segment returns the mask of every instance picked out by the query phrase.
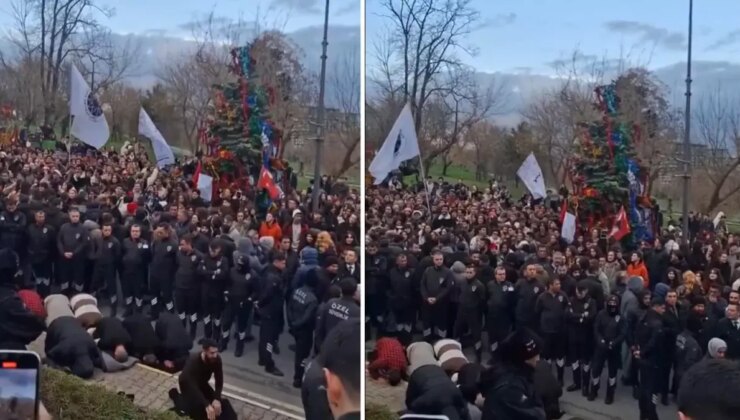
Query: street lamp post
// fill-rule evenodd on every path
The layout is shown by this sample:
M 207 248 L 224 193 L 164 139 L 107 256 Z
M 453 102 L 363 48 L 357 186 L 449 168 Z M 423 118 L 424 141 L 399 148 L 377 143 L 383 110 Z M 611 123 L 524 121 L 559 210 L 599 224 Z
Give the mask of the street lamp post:
M 685 116 L 683 162 L 684 169 L 682 214 L 683 245 L 689 245 L 689 194 L 691 174 L 691 145 L 690 141 L 691 105 L 691 92 L 692 48 L 693 16 L 693 0 L 689 0 L 689 15 L 688 38 L 688 52 L 687 63 Z
M 325 6 L 324 27 L 323 34 L 319 91 L 317 132 L 315 158 L 314 178 L 312 196 L 312 209 L 314 213 L 318 212 L 319 208 L 322 151 L 325 133 L 325 107 L 324 103 L 326 71 L 326 66 L 328 39 L 329 4 L 330 0 L 326 0 Z

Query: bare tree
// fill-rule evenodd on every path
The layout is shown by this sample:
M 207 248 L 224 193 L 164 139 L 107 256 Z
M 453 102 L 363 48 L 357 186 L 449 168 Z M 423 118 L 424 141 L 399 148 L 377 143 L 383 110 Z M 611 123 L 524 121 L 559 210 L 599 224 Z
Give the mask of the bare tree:
M 97 17 L 101 16 L 108 17 L 112 15 L 112 11 L 97 5 L 94 0 L 14 0 L 13 9 L 16 24 L 9 37 L 22 55 L 39 57 L 37 71 L 39 75 L 44 106 L 43 120 L 45 124 L 53 125 L 57 121 L 60 90 L 66 61 L 73 55 L 80 56 L 85 55 L 89 46 L 81 42 L 75 44 L 75 37 L 84 32 L 97 30 L 100 26 Z
M 394 34 L 387 38 L 387 46 L 378 50 L 379 69 L 374 70 L 376 82 L 385 84 L 388 90 L 398 85 L 404 101 L 410 104 L 415 118 L 415 126 L 418 133 L 421 129 L 425 104 L 434 94 L 446 88 L 438 76 L 464 66 L 458 54 L 474 54 L 474 50 L 465 44 L 465 39 L 475 28 L 479 20 L 479 13 L 471 7 L 471 0 L 381 0 L 389 23 L 389 33 Z
M 739 101 L 728 99 L 722 95 L 719 88 L 712 93 L 708 94 L 700 99 L 695 115 L 695 119 L 697 123 L 697 131 L 702 141 L 706 146 L 706 153 L 693 159 L 702 169 L 707 179 L 712 183 L 712 192 L 704 210 L 709 213 L 740 191 L 740 183 L 737 178 L 740 161 L 740 107 Z
M 329 125 L 332 130 L 328 133 L 337 140 L 344 150 L 339 164 L 333 173 L 334 176 L 340 176 L 359 163 L 360 157 L 359 149 L 361 137 L 360 132 L 360 64 L 357 59 L 359 55 L 354 51 L 348 51 L 334 63 L 334 70 L 329 81 L 334 87 L 334 102 L 339 108 L 339 113 Z

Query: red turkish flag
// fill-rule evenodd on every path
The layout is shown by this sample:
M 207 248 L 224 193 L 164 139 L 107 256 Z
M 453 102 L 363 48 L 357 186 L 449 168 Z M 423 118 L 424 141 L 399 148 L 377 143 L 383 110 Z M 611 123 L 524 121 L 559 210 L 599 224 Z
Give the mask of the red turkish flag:
M 609 238 L 613 237 L 618 241 L 631 232 L 629 222 L 624 206 L 622 206 L 616 218 L 612 229 L 609 235 Z
M 280 198 L 283 196 L 283 192 L 275 182 L 273 177 L 269 170 L 268 170 L 263 166 L 261 170 L 259 179 L 257 183 L 257 188 L 261 190 L 262 189 L 266 189 L 271 199 L 275 200 Z

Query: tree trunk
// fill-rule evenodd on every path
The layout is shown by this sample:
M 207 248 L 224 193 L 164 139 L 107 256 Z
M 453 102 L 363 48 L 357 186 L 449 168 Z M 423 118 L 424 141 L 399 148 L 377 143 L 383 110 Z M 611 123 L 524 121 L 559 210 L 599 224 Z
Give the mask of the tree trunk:
M 332 176 L 337 177 L 341 176 L 354 166 L 359 162 L 359 157 L 353 161 L 352 156 L 360 142 L 360 138 L 357 138 L 345 152 L 342 162 L 338 170 L 333 173 Z
M 710 213 L 729 197 L 739 191 L 740 191 L 740 186 L 734 188 L 723 197 L 721 197 L 721 190 L 729 177 L 740 165 L 740 157 L 733 162 L 733 163 L 722 175 L 714 186 L 714 188 L 709 202 L 707 205 L 705 212 Z
M 442 164 L 443 166 L 442 171 L 442 175 L 446 177 L 448 172 L 448 170 L 452 163 L 452 160 L 446 155 L 444 155 L 442 159 Z

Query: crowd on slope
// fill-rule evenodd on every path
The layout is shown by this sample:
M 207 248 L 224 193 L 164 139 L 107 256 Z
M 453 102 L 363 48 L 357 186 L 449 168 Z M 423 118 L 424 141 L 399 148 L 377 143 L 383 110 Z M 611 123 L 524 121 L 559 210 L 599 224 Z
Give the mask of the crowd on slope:
M 603 395 L 605 405 L 614 403 L 621 376 L 622 386 L 631 387 L 642 419 L 658 419 L 656 404 L 670 404 L 670 395 L 681 396 L 687 372 L 703 359 L 740 359 L 740 240 L 726 229 L 724 218 L 691 213 L 688 247 L 681 245 L 684 234 L 673 220 L 665 223 L 659 208 L 654 209 L 658 231 L 654 240 L 626 246 L 610 237 L 611 226 L 579 231 L 571 244 L 561 238 L 560 210 L 565 190 L 536 201 L 528 193 L 516 200 L 505 187 L 492 180 L 486 189 L 429 178 L 415 186 L 404 186 L 398 179 L 366 190 L 366 252 L 365 267 L 366 339 L 379 338 L 368 373 L 397 385 L 401 378 L 409 379 L 405 405 L 410 411 L 425 414 L 447 414 L 449 418 L 518 419 L 551 419 L 563 416 L 558 402 L 563 392 L 581 392 L 591 402 Z M 738 414 L 738 402 L 730 399 L 709 410 L 726 410 L 728 405 Z M 737 383 L 737 378 L 712 385 L 719 396 L 723 386 Z M 460 395 L 454 394 L 442 375 L 457 383 Z M 697 416 L 694 398 L 689 403 Z M 737 368 L 727 368 L 728 378 Z

